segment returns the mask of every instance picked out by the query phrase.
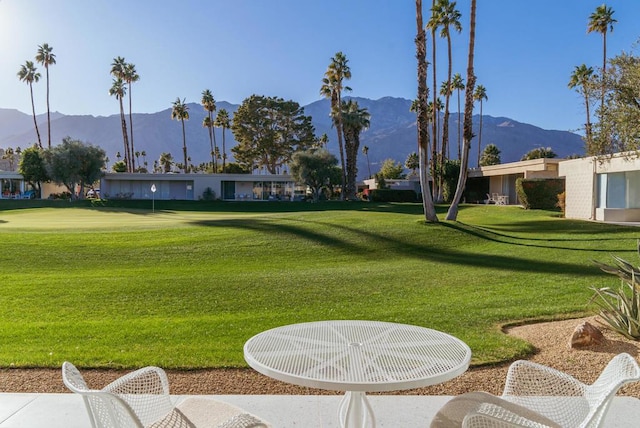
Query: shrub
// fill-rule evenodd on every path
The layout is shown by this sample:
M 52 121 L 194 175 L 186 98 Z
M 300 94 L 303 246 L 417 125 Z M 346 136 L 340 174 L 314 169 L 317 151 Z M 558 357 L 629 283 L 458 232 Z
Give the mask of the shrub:
M 565 216 L 566 202 L 566 192 L 563 192 L 557 195 L 558 202 L 557 203 L 557 207 L 560 208 L 563 217 Z
M 565 179 L 528 179 L 518 178 L 516 181 L 516 190 L 520 202 L 525 209 L 556 209 L 558 206 L 558 194 L 564 192 Z
M 605 287 L 600 288 L 590 287 L 594 292 L 592 299 L 600 308 L 599 314 L 613 330 L 632 340 L 640 340 L 640 289 L 640 268 L 635 267 L 628 262 L 614 255 L 615 264 L 611 265 L 595 262 L 603 271 L 618 276 L 621 280 L 619 288 Z M 640 244 L 638 250 L 640 254 Z
M 416 192 L 412 190 L 384 189 L 375 189 L 369 191 L 369 197 L 371 201 L 382 202 L 417 202 L 417 197 Z
M 207 201 L 211 201 L 215 200 L 215 192 L 209 187 L 207 187 L 204 191 L 202 195 L 201 200 Z

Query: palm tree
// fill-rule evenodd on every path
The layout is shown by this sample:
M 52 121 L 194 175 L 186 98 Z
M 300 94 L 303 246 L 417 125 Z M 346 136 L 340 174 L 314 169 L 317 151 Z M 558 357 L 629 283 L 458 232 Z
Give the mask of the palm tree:
M 357 188 L 356 184 L 357 170 L 357 157 L 359 149 L 361 132 L 369 127 L 370 123 L 370 114 L 366 108 L 360 108 L 357 102 L 352 100 L 342 102 L 342 111 L 343 129 L 345 141 L 345 147 L 347 174 L 346 199 L 356 199 Z
M 127 171 L 128 172 L 133 172 L 133 153 L 130 148 L 125 115 L 122 98 L 126 95 L 125 78 L 126 60 L 122 57 L 118 56 L 112 61 L 110 73 L 113 77 L 114 75 L 113 85 L 110 91 L 110 95 L 115 95 L 118 100 L 120 105 L 121 125 L 123 134 L 124 154 L 124 159 Z
M 161 166 L 163 173 L 167 173 L 171 172 L 171 168 L 174 163 L 174 162 L 173 158 L 171 154 L 166 152 L 162 152 L 160 156 L 159 161 L 154 161 L 154 170 L 156 169 L 155 164 L 156 162 Z
M 341 52 L 337 52 L 332 59 L 322 80 L 322 85 L 320 91 L 321 95 L 331 100 L 331 116 L 337 131 L 339 149 L 342 172 L 342 186 L 341 199 L 344 200 L 346 183 L 345 152 L 343 146 L 342 111 L 341 107 L 342 103 L 342 90 L 349 91 L 352 89 L 343 85 L 344 80 L 351 80 L 351 73 L 346 56 Z
M 434 10 L 436 7 L 436 0 L 432 0 L 431 16 L 425 27 L 431 31 L 432 49 L 432 101 L 432 105 L 437 105 L 437 69 L 436 64 L 437 54 L 436 33 L 439 27 L 439 21 L 437 16 L 435 15 Z M 438 131 L 437 110 L 432 108 L 431 113 L 432 136 L 431 153 L 431 162 L 430 171 L 432 179 L 432 197 L 435 198 L 438 191 L 435 179 L 436 175 L 436 163 L 438 148 Z
M 133 124 L 132 119 L 132 83 L 140 80 L 140 76 L 136 73 L 135 65 L 131 63 L 127 63 L 124 65 L 123 76 L 123 80 L 127 83 L 129 92 L 128 96 L 129 102 L 129 117 L 130 137 L 131 135 L 130 144 L 130 148 L 132 163 L 132 171 L 135 171 L 135 166 L 133 154 L 135 149 L 134 148 Z
M 41 64 L 45 67 L 46 73 L 46 80 L 47 90 L 46 94 L 47 112 L 48 134 L 48 148 L 51 148 L 50 108 L 49 99 L 49 66 L 55 64 L 56 64 L 55 54 L 51 53 L 53 48 L 46 43 L 42 44 L 44 45 L 39 45 L 37 53 L 35 58 L 37 62 Z
M 442 134 L 442 156 L 440 160 L 441 171 L 444 169 L 444 163 L 446 162 L 445 153 L 448 153 L 448 140 L 449 134 L 448 130 L 449 126 L 449 107 L 450 97 L 453 91 L 451 86 L 452 76 L 452 52 L 450 31 L 451 27 L 459 33 L 463 30 L 460 22 L 461 14 L 456 8 L 456 2 L 451 2 L 448 0 L 438 0 L 435 7 L 432 11 L 434 16 L 438 23 L 438 25 L 441 29 L 440 36 L 447 39 L 448 65 L 447 77 L 444 96 L 445 96 L 444 118 Z
M 472 121 L 474 101 L 474 88 L 476 80 L 474 69 L 475 34 L 476 22 L 476 0 L 471 0 L 468 58 L 467 67 L 467 90 L 465 96 L 464 135 L 463 147 L 458 181 L 452 203 L 449 208 L 447 213 L 446 220 L 457 220 L 458 207 L 463 195 L 468 174 L 468 160 L 473 131 Z
M 109 95 L 115 96 L 119 103 L 121 122 L 121 126 L 123 135 L 124 157 L 124 161 L 128 172 L 132 172 L 130 169 L 131 160 L 130 159 L 129 147 L 127 129 L 126 121 L 125 117 L 123 104 L 122 100 L 126 94 L 126 89 L 125 82 L 120 78 L 113 78 L 112 86 L 109 91 Z
M 226 161 L 227 157 L 226 152 L 225 130 L 230 128 L 231 124 L 231 120 L 228 111 L 225 109 L 220 109 L 214 123 L 215 126 L 222 128 L 222 134 L 223 138 L 222 145 L 222 172 L 224 173 L 226 169 Z
M 427 104 L 429 94 L 426 83 L 427 77 L 426 44 L 426 32 L 423 23 L 422 4 L 422 0 L 416 0 L 416 17 L 417 35 L 415 39 L 416 48 L 417 70 L 417 123 L 418 145 L 420 164 L 420 180 L 424 214 L 425 214 L 425 220 L 431 222 L 437 222 L 438 220 L 431 194 L 428 190 L 429 186 L 428 165 L 429 167 L 429 128 Z
M 186 141 L 186 137 L 184 121 L 189 119 L 188 107 L 183 98 L 182 102 L 178 96 L 173 103 L 171 115 L 171 119 L 180 120 L 182 125 L 183 143 L 183 151 L 184 161 L 183 168 L 185 173 L 189 173 L 188 166 L 188 161 Z
M 457 149 L 458 161 L 461 157 L 461 139 L 462 135 L 461 130 L 462 121 L 461 118 L 460 91 L 465 89 L 465 85 L 460 73 L 456 73 L 453 77 L 451 83 L 451 89 L 457 91 L 458 120 L 458 139 L 457 143 L 458 145 Z
M 41 76 L 37 71 L 36 67 L 32 61 L 26 61 L 24 65 L 22 65 L 17 75 L 20 80 L 26 82 L 29 86 L 31 99 L 33 120 L 34 120 L 34 124 L 37 135 L 38 143 L 39 147 L 42 148 L 42 145 L 36 117 L 32 86 L 34 82 L 38 82 Z
M 590 15 L 586 33 L 596 32 L 601 33 L 603 37 L 603 51 L 602 84 L 601 109 L 604 105 L 605 86 L 606 68 L 606 49 L 607 31 L 613 31 L 613 24 L 618 21 L 612 17 L 614 12 L 611 7 L 608 7 L 604 4 L 597 7 L 594 13 Z
M 584 64 L 576 67 L 571 75 L 568 87 L 571 89 L 577 88 L 577 92 L 583 95 L 586 109 L 586 117 L 585 132 L 587 147 L 591 147 L 591 133 L 590 110 L 590 105 L 589 101 L 592 83 L 594 79 L 594 71 L 592 67 L 588 67 Z
M 209 128 L 208 129 L 210 141 L 210 151 L 212 159 L 212 163 L 211 166 L 214 173 L 217 172 L 217 163 L 215 157 L 215 138 L 214 121 L 212 115 L 216 108 L 216 102 L 212 93 L 209 89 L 205 89 L 202 93 L 201 103 L 207 114 L 203 121 L 203 127 Z
M 368 178 L 371 178 L 372 176 L 371 172 L 369 156 L 368 155 L 369 151 L 369 147 L 365 145 L 362 149 L 362 152 L 365 156 L 367 160 L 368 172 Z
M 483 118 L 483 101 L 488 100 L 488 99 L 485 87 L 482 85 L 478 85 L 473 92 L 472 96 L 474 101 L 480 101 L 480 115 L 478 141 L 478 154 L 477 167 L 480 167 L 481 147 L 482 128 Z M 469 91 L 469 87 L 467 87 L 467 91 Z

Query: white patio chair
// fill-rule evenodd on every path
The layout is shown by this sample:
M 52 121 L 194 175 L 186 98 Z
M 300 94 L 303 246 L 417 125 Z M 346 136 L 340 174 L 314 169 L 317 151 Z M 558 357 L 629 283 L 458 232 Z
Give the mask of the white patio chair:
M 434 419 L 434 423 L 442 419 L 441 412 L 465 415 L 464 419 L 457 417 L 456 421 L 465 420 L 463 424 L 433 425 L 439 427 L 451 427 L 458 426 L 480 428 L 492 427 L 497 428 L 516 426 L 541 428 L 558 426 L 566 428 L 595 428 L 601 426 L 610 404 L 620 387 L 627 383 L 640 381 L 640 368 L 636 360 L 629 354 L 621 353 L 611 360 L 594 383 L 590 385 L 584 383 L 565 373 L 543 365 L 526 361 L 515 361 L 508 370 L 505 388 L 501 397 L 494 397 L 490 400 L 482 401 L 482 397 L 473 397 L 476 403 L 471 405 L 464 399 L 457 397 L 447 403 Z M 520 409 L 524 409 L 531 413 L 524 414 Z
M 266 428 L 271 427 L 267 423 L 235 406 L 207 398 L 187 398 L 174 407 L 169 394 L 169 384 L 165 371 L 157 367 L 145 367 L 121 377 L 100 390 L 89 389 L 78 369 L 71 363 L 65 362 L 62 367 L 63 383 L 72 391 L 82 395 L 93 428 L 251 428 Z

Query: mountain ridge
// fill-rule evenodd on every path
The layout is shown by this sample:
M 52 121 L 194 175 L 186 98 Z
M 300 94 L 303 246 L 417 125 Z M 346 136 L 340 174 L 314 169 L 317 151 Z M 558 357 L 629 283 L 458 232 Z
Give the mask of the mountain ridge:
M 348 97 L 357 101 L 361 108 L 367 108 L 370 114 L 370 128 L 361 134 L 361 145 L 369 148 L 368 156 L 373 174 L 377 171 L 384 160 L 390 158 L 403 164 L 408 155 L 417 150 L 417 140 L 415 114 L 409 110 L 412 101 L 406 99 L 388 96 L 375 100 L 357 97 Z M 547 130 L 506 117 L 482 116 L 482 145 L 495 144 L 501 151 L 502 163 L 517 161 L 527 152 L 538 147 L 551 147 L 558 157 L 584 154 L 584 148 L 581 136 L 567 131 Z M 67 115 L 52 111 L 52 141 L 57 145 L 66 135 L 101 147 L 107 152 L 111 165 L 116 159 L 116 153 L 123 151 L 122 135 L 119 114 L 107 116 L 79 115 Z M 133 113 L 135 151 L 145 151 L 149 170 L 162 151 L 171 153 L 176 161 L 182 160 L 182 129 L 179 123 L 170 119 L 171 107 L 154 113 Z M 15 147 L 29 147 L 37 140 L 31 115 L 12 109 L 0 109 L 0 148 Z M 188 151 L 194 165 L 210 161 L 210 145 L 208 132 L 201 124 L 207 113 L 199 103 L 188 103 L 190 118 L 185 124 Z M 316 135 L 328 134 L 329 140 L 327 148 L 334 154 L 338 154 L 336 133 L 331 121 L 329 100 L 321 99 L 304 106 L 305 115 L 311 116 Z M 458 112 L 451 112 L 450 117 L 450 158 L 457 158 L 458 126 Z M 36 115 L 42 142 L 46 147 L 47 113 Z M 469 166 L 477 165 L 478 135 L 472 141 Z M 358 160 L 359 177 L 367 176 L 368 166 L 365 157 L 360 153 Z M 240 105 L 219 101 L 216 110 L 225 109 L 232 115 Z M 226 130 L 226 154 L 231 155 L 230 149 L 236 144 L 231 131 Z M 473 115 L 474 133 L 479 134 L 479 114 Z M 222 129 L 216 129 L 216 141 L 219 148 L 222 143 Z

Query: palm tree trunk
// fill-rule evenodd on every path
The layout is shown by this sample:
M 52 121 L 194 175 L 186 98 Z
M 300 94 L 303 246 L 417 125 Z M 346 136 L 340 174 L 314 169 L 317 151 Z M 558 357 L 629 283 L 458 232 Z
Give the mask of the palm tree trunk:
M 478 150 L 477 167 L 480 167 L 481 147 L 482 128 L 483 118 L 483 102 L 481 98 L 480 100 L 480 119 L 479 124 L 478 145 Z
M 341 188 L 340 199 L 343 200 L 345 199 L 346 187 L 346 181 L 345 158 L 345 152 L 343 142 L 343 136 L 342 115 L 341 108 L 342 110 L 341 97 L 338 92 L 337 99 L 337 115 L 336 126 L 338 137 L 338 142 L 340 155 L 341 167 L 342 170 L 341 175 Z
M 215 155 L 215 154 L 217 151 L 217 145 L 215 131 L 215 127 L 213 124 L 214 123 L 212 120 L 212 127 L 213 145 L 213 150 L 214 154 L 213 156 L 214 160 L 214 164 L 215 170 L 217 173 L 218 166 L 217 162 L 217 158 Z M 224 134 L 224 127 L 223 129 L 223 134 Z M 224 135 L 223 135 L 223 139 L 224 139 Z
M 223 125 L 222 129 L 223 133 L 223 137 L 222 152 L 223 150 L 222 159 L 222 172 L 225 173 L 226 167 L 226 148 L 225 133 L 225 129 L 226 129 Z M 215 132 L 214 135 L 215 137 Z
M 32 112 L 34 123 L 35 129 L 37 134 L 38 144 L 41 149 L 42 147 L 41 140 L 36 117 L 34 100 L 33 95 L 32 83 L 29 83 L 31 99 L 32 107 Z
M 417 35 L 415 40 L 416 46 L 418 95 L 417 125 L 421 192 L 424 213 L 426 222 L 439 222 L 435 209 L 429 185 L 429 146 L 430 142 L 429 133 L 429 126 L 427 114 L 427 109 L 428 89 L 426 84 L 427 78 L 426 43 L 426 35 L 423 23 L 422 10 L 422 0 L 416 0 L 416 15 Z
M 460 162 L 461 158 L 461 119 L 460 98 L 460 89 L 458 89 L 457 92 L 458 117 L 458 133 L 457 158 Z
M 181 119 L 182 126 L 183 140 L 183 146 L 184 166 L 184 173 L 188 173 L 189 169 L 188 162 L 187 150 L 186 141 L 186 135 L 185 130 L 184 119 Z
M 123 139 L 125 162 L 126 168 L 128 172 L 131 172 L 131 161 L 129 151 L 129 146 L 127 128 L 125 116 L 124 109 L 122 101 L 122 97 L 118 97 L 119 101 L 120 112 L 121 120 L 121 124 L 123 135 Z
M 438 194 L 438 190 L 436 172 L 436 167 L 438 148 L 438 140 L 437 136 L 438 132 L 438 112 L 436 107 L 437 103 L 437 87 L 436 64 L 436 31 L 434 27 L 431 32 L 432 40 L 432 82 L 433 86 L 432 88 L 433 92 L 432 99 L 433 104 L 432 121 L 432 136 L 431 159 L 432 198 L 437 200 Z M 435 0 L 432 3 L 432 8 L 435 7 Z
M 476 16 L 476 0 L 471 0 L 469 50 L 468 57 L 467 80 L 467 91 L 465 97 L 464 137 L 462 156 L 458 181 L 455 194 L 451 205 L 447 213 L 446 220 L 457 220 L 458 208 L 465 188 L 467 177 L 468 161 L 469 151 L 473 134 L 472 126 L 473 104 L 473 95 L 476 78 L 474 74 L 474 56 L 475 38 Z
M 130 173 L 131 172 L 135 172 L 134 149 L 133 123 L 132 120 L 132 86 L 129 82 L 129 92 L 128 96 L 129 100 L 129 123 L 131 139 L 130 142 L 131 169 Z
M 50 113 L 49 92 L 49 69 L 48 64 L 45 64 L 46 73 L 47 87 L 46 99 L 47 107 L 47 112 L 48 134 L 48 147 L 50 150 L 51 146 L 51 138 Z

